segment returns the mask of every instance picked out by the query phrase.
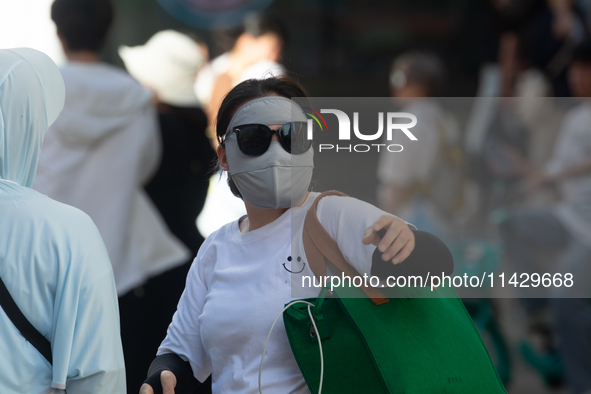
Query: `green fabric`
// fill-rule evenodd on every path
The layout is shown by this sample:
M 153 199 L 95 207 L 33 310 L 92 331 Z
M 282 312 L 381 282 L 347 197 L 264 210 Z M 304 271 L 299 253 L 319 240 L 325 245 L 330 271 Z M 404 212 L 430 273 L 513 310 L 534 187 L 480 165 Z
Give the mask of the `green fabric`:
M 432 293 L 429 288 L 389 289 L 384 292 L 387 297 L 407 293 L 408 298 L 391 298 L 388 303 L 376 306 L 367 298 L 341 298 L 334 296 L 325 299 L 323 303 L 311 309 L 318 323 L 324 354 L 324 374 L 323 393 L 377 393 L 432 394 L 436 393 L 471 394 L 506 393 L 494 367 L 486 348 L 463 304 L 453 288 L 440 288 Z M 317 338 L 310 336 L 311 324 L 306 305 L 296 304 L 288 309 L 283 317 L 291 348 L 311 392 L 317 394 L 320 380 L 320 359 Z M 340 289 L 336 291 L 343 296 L 362 291 L 354 288 Z M 324 291 L 319 299 L 307 299 L 315 304 L 322 298 Z

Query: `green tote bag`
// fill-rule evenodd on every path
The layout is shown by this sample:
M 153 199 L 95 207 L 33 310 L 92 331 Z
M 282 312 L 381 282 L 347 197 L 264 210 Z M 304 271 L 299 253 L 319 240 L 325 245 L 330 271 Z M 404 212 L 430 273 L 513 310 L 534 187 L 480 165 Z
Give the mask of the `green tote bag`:
M 377 289 L 339 287 L 331 294 L 323 289 L 318 298 L 306 299 L 313 307 L 300 302 L 290 306 L 282 316 L 293 354 L 311 392 L 318 393 L 322 377 L 322 393 L 355 393 L 435 394 L 439 393 L 468 394 L 489 394 L 506 393 L 486 348 L 466 309 L 453 288 L 440 287 L 434 291 L 429 288 L 388 288 L 387 298 Z M 326 195 L 343 194 L 336 192 L 327 192 L 319 196 L 308 213 L 304 230 L 304 245 L 309 264 L 317 276 L 325 275 L 325 258 L 350 277 L 358 274 L 345 260 L 334 241 L 322 227 L 316 216 L 317 202 Z M 322 346 L 322 366 L 318 338 Z M 315 318 L 313 325 L 309 313 Z

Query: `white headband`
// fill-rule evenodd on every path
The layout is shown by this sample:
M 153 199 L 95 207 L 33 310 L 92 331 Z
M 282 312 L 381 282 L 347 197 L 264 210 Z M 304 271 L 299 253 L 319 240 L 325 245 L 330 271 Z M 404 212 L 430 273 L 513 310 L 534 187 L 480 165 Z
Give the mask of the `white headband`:
M 276 96 L 268 96 L 256 99 L 246 103 L 238 109 L 232 118 L 226 131 L 226 134 L 236 126 L 248 124 L 262 124 L 266 125 L 279 124 L 284 124 L 289 122 L 298 121 L 306 122 L 307 119 L 300 106 L 288 98 Z

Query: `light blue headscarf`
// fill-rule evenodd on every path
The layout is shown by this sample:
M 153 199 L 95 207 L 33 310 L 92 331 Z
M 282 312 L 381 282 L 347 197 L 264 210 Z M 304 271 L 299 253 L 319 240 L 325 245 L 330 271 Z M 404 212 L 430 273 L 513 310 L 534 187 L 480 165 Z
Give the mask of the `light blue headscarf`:
M 51 342 L 53 366 L 17 331 L 4 313 L 0 311 L 0 393 L 18 392 L 24 394 L 73 393 L 125 393 L 124 363 L 120 337 L 116 289 L 108 254 L 97 228 L 87 215 L 75 208 L 56 202 L 32 189 L 45 131 L 56 119 L 64 105 L 65 87 L 59 70 L 49 57 L 32 49 L 0 49 L 0 276 L 19 308 L 35 328 Z
M 18 183 L 23 186 L 31 187 L 34 179 L 41 149 L 44 134 L 47 129 L 55 120 L 63 108 L 65 97 L 65 90 L 64 83 L 58 68 L 48 56 L 38 51 L 26 47 L 16 49 L 0 49 L 0 178 Z

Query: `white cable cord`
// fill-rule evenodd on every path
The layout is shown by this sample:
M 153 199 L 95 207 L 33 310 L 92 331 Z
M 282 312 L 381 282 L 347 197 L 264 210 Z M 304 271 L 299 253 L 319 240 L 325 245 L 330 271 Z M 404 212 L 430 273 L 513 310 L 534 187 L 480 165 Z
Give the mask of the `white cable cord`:
M 309 304 L 308 307 L 308 312 L 313 326 L 315 331 L 319 346 L 320 358 L 321 363 L 320 380 L 318 394 L 321 394 L 322 390 L 323 380 L 324 365 L 323 358 L 323 351 L 321 341 L 320 334 L 316 325 L 316 323 L 311 311 L 311 304 Z
M 258 383 L 259 389 L 259 393 L 262 394 L 261 381 L 262 375 L 262 371 L 263 363 L 266 352 L 267 347 L 270 339 L 271 334 L 276 324 L 279 319 L 288 308 L 295 304 L 299 303 L 303 303 L 308 305 L 308 312 L 313 326 L 315 330 L 318 341 L 320 353 L 321 365 L 321 372 L 319 388 L 318 394 L 321 394 L 322 387 L 323 381 L 323 374 L 324 368 L 322 346 L 320 336 L 315 321 L 311 312 L 311 307 L 314 307 L 314 304 L 306 301 L 300 300 L 296 300 L 286 305 L 276 318 L 270 330 L 263 350 L 259 371 Z

